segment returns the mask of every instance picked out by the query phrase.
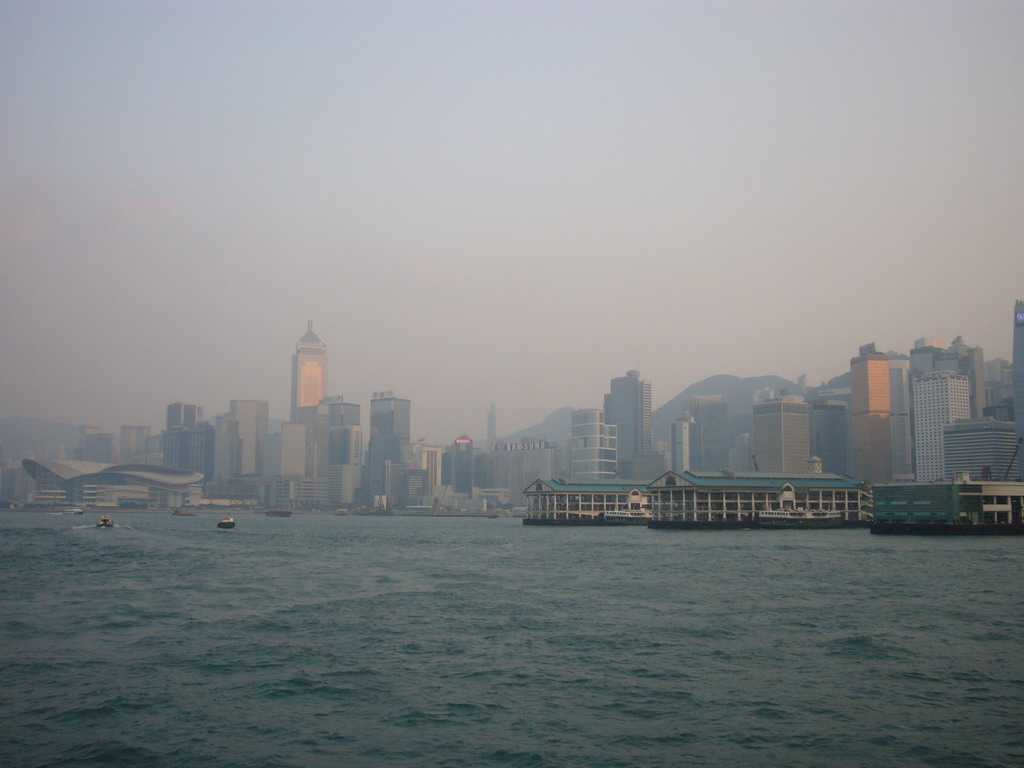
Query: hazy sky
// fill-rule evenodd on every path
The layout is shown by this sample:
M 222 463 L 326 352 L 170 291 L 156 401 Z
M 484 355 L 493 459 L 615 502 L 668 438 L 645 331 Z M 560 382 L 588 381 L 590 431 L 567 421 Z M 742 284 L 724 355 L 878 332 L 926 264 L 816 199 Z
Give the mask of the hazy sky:
M 162 427 L 166 403 L 183 399 L 221 413 L 233 398 L 269 399 L 273 417 L 288 414 L 291 354 L 309 319 L 330 353 L 329 391 L 368 407 L 371 391 L 388 389 L 413 401 L 413 436 L 446 443 L 463 431 L 482 440 L 489 402 L 498 406 L 499 432 L 530 426 L 559 406 L 598 407 L 610 379 L 636 367 L 653 385 L 655 407 L 711 374 L 806 376 L 812 384 L 844 372 L 861 344 L 906 351 L 919 336 L 960 336 L 992 357 L 1010 355 L 1013 300 L 1024 295 L 1024 2 L 522 2 L 0 2 L 0 335 L 0 416 L 32 416 L 117 430 L 122 423 Z

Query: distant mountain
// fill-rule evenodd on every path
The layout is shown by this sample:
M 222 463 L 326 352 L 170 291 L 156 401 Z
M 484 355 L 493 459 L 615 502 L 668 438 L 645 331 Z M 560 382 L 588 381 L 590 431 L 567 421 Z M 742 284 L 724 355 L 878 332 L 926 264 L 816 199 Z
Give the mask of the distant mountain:
M 573 409 L 567 405 L 555 410 L 544 419 L 540 424 L 520 430 L 503 438 L 511 442 L 523 441 L 530 438 L 537 438 L 542 439 L 553 445 L 565 446 L 571 427 L 571 414 Z
M 62 451 L 65 457 L 72 457 L 78 443 L 79 429 L 77 425 L 49 422 L 41 419 L 13 417 L 0 419 L 0 448 L 4 458 L 16 463 L 30 454 L 36 458 L 58 458 Z
M 691 385 L 652 413 L 654 440 L 669 442 L 670 438 L 671 423 L 686 412 L 688 398 L 697 395 L 724 395 L 727 401 L 730 427 L 735 437 L 752 429 L 751 409 L 755 392 L 767 386 L 779 394 L 784 388 L 792 394 L 801 394 L 800 385 L 778 376 L 765 376 L 741 378 L 733 375 L 718 374 Z

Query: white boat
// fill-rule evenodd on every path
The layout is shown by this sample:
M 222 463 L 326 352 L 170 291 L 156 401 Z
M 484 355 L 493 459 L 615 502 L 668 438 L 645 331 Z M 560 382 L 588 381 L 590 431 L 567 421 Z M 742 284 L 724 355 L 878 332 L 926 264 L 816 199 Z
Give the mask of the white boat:
M 765 528 L 828 528 L 841 527 L 843 520 L 841 512 L 830 509 L 811 509 L 800 507 L 762 510 L 758 514 L 758 526 Z
M 651 510 L 633 510 L 617 509 L 603 512 L 603 520 L 606 525 L 646 525 L 653 517 Z
M 100 517 L 96 527 L 106 528 L 115 527 L 111 517 L 105 514 Z

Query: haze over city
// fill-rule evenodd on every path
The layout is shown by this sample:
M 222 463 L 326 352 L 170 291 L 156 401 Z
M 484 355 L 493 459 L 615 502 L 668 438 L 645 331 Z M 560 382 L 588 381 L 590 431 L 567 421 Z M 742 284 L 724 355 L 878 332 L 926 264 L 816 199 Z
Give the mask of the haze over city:
M 0 417 L 30 416 L 115 430 L 120 424 L 162 425 L 167 403 L 188 400 L 218 414 L 236 397 L 268 400 L 273 417 L 288 417 L 290 357 L 310 318 L 329 351 L 329 393 L 367 406 L 374 390 L 412 400 L 413 436 L 444 444 L 460 433 L 483 437 L 488 404 L 497 404 L 500 434 L 535 424 L 558 406 L 598 407 L 610 378 L 636 368 L 653 383 L 655 407 L 707 375 L 775 375 L 817 383 L 845 372 L 862 343 L 905 352 L 917 337 L 962 338 L 992 357 L 1010 358 L 1012 302 L 1021 297 L 1024 181 L 1024 4 L 995 2 L 805 3 L 142 3 L 73 4 L 0 2 L 0 143 L 0 253 L 5 267 L 0 315 Z

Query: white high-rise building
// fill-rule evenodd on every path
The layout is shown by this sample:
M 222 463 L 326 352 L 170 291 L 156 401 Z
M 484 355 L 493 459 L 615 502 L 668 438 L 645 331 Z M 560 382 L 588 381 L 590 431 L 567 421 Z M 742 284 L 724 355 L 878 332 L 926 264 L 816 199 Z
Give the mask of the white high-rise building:
M 943 427 L 959 420 L 969 419 L 971 411 L 970 392 L 970 382 L 967 376 L 946 371 L 937 371 L 931 374 L 916 378 L 913 382 L 914 404 L 914 433 L 916 452 L 915 474 L 918 482 L 927 482 L 946 479 L 943 440 Z
M 699 451 L 701 446 L 699 426 L 691 416 L 685 415 L 675 420 L 671 426 L 671 471 L 681 473 L 701 466 L 700 461 L 695 462 L 694 451 Z
M 572 411 L 570 445 L 571 479 L 575 482 L 590 480 L 611 480 L 616 477 L 617 461 L 617 425 L 604 423 L 604 409 L 579 409 Z

